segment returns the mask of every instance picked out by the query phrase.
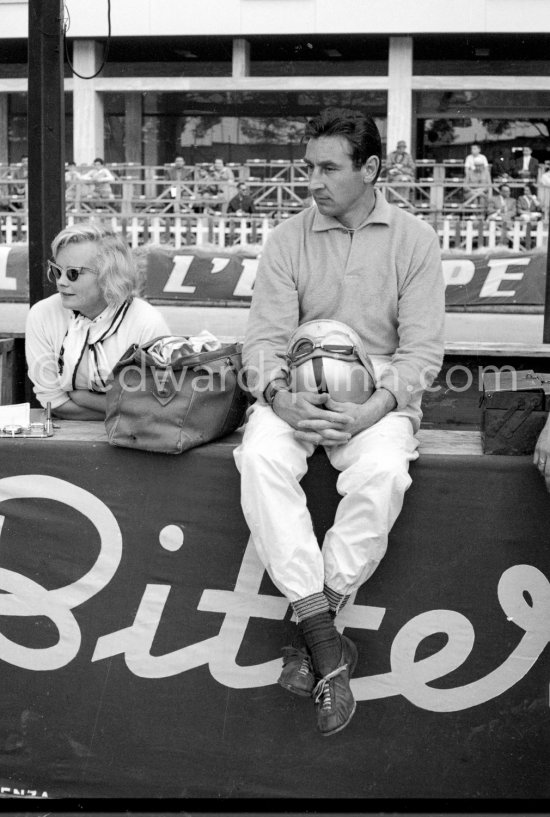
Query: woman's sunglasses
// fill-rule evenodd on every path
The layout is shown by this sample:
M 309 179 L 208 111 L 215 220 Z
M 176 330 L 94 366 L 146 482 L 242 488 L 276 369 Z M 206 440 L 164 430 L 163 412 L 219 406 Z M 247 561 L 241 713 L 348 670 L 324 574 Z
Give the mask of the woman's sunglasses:
M 60 279 L 64 271 L 69 282 L 74 282 L 78 279 L 80 275 L 88 271 L 97 274 L 97 271 L 84 266 L 80 267 L 75 266 L 73 267 L 62 268 L 54 262 L 48 259 L 47 275 L 48 279 L 53 283 Z

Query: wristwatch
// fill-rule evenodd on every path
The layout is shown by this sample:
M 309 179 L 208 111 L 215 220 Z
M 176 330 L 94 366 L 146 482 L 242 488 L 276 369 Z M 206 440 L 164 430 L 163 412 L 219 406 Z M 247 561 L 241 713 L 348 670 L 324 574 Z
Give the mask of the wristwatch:
M 277 392 L 282 391 L 290 391 L 289 387 L 285 380 L 281 379 L 277 379 L 270 382 L 267 386 L 264 391 L 264 397 L 268 405 L 272 406 Z

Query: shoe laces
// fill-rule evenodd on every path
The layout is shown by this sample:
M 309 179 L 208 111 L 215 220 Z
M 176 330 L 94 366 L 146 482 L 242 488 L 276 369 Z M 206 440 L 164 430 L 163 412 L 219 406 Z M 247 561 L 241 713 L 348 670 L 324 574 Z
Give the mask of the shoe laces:
M 297 672 L 299 676 L 300 675 L 306 677 L 311 671 L 311 667 L 309 658 L 306 655 L 303 659 Z
M 316 704 L 320 703 L 320 708 L 326 711 L 332 709 L 331 686 L 330 681 L 347 669 L 347 664 L 343 664 L 319 680 L 313 691 L 314 700 Z
M 285 665 L 291 660 L 296 657 L 303 656 L 299 667 L 297 671 L 298 674 L 304 676 L 308 675 L 312 670 L 311 662 L 309 656 L 298 649 L 293 647 L 285 647 L 283 650 L 283 665 Z

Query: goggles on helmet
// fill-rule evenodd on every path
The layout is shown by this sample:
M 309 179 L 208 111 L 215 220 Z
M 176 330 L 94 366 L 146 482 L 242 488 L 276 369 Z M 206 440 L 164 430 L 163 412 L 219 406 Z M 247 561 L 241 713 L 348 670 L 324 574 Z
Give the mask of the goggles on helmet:
M 322 341 L 314 341 L 308 338 L 299 338 L 292 346 L 287 355 L 288 360 L 292 364 L 296 364 L 304 361 L 315 354 L 317 350 L 328 355 L 340 356 L 341 355 L 345 357 L 351 356 L 355 354 L 355 345 L 348 345 L 329 343 Z
M 336 401 L 364 402 L 374 392 L 374 371 L 370 360 L 365 352 L 359 335 L 350 327 L 338 321 L 325 319 L 317 321 L 309 321 L 299 326 L 290 338 L 286 358 L 290 373 L 290 384 L 293 391 L 328 392 Z

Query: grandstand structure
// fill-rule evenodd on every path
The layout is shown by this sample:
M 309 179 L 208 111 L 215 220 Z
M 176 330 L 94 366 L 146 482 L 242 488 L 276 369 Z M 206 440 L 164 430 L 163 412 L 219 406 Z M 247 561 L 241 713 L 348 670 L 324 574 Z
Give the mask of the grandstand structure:
M 498 226 L 485 224 L 487 197 L 469 197 L 460 172 L 473 141 L 479 142 L 493 169 L 495 181 L 509 173 L 517 197 L 523 181 L 513 175 L 524 146 L 529 145 L 540 166 L 535 179 L 547 217 L 550 190 L 539 183 L 547 161 L 550 166 L 550 5 L 542 0 L 464 0 L 459 9 L 451 0 L 340 0 L 336 7 L 333 0 L 115 0 L 67 0 L 65 7 L 65 156 L 80 167 L 89 167 L 95 157 L 103 157 L 116 176 L 114 200 L 97 208 L 84 193 L 71 203 L 67 217 L 111 217 L 140 242 L 152 232 L 183 243 L 217 231 L 219 240 L 231 244 L 239 228 L 220 227 L 217 215 L 207 218 L 189 204 L 196 191 L 196 175 L 189 178 L 187 202 L 167 207 L 164 169 L 179 153 L 194 171 L 218 158 L 249 183 L 257 202 L 255 218 L 248 220 L 247 239 L 303 207 L 308 183 L 301 166 L 303 129 L 307 118 L 326 106 L 363 108 L 373 114 L 381 130 L 385 155 L 404 139 L 417 164 L 416 180 L 406 193 L 381 177 L 394 202 L 433 222 L 445 242 L 468 235 L 488 243 L 503 241 Z M 0 0 L 0 241 L 25 230 L 25 181 L 22 160 L 27 153 L 27 51 L 28 5 L 25 0 Z M 545 239 L 542 226 L 518 224 L 510 241 L 518 245 Z

